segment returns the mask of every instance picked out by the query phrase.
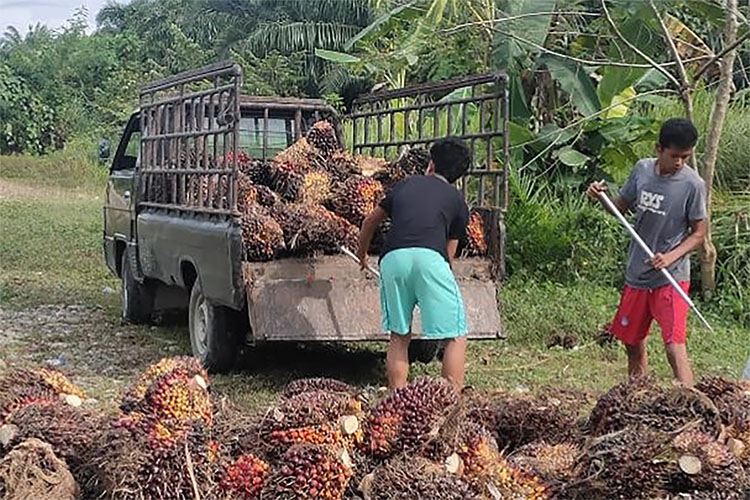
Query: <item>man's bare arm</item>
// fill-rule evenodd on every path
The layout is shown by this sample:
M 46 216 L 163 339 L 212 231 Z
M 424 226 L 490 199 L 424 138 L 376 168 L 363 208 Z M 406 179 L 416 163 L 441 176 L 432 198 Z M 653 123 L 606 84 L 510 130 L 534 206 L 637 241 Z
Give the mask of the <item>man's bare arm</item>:
M 598 201 L 603 204 L 599 196 L 599 192 L 607 192 L 608 188 L 604 182 L 594 182 L 589 185 L 587 191 L 587 195 L 593 199 Z M 621 213 L 626 213 L 629 209 L 629 204 L 625 199 L 618 195 L 612 200 L 614 205 L 616 206 Z
M 379 225 L 387 218 L 387 214 L 384 209 L 378 206 L 365 219 L 359 232 L 357 256 L 360 260 L 361 269 L 366 269 L 367 253 L 373 237 Z
M 455 258 L 458 246 L 459 240 L 455 239 L 450 239 L 448 242 L 447 249 L 447 253 L 449 260 L 451 264 Z
M 703 242 L 707 233 L 708 223 L 707 219 L 703 219 L 691 222 L 691 226 L 692 232 L 682 243 L 669 252 L 663 253 L 657 253 L 651 261 L 652 265 L 657 269 L 662 269 L 667 267 L 682 257 L 700 246 Z

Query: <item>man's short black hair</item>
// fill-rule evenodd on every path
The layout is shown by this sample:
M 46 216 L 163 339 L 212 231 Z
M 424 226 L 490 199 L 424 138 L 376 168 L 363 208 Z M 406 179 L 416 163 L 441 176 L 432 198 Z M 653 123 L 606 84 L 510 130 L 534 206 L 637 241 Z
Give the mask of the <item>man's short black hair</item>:
M 696 145 L 698 138 L 698 132 L 695 126 L 690 120 L 683 118 L 671 118 L 664 122 L 661 128 L 659 136 L 659 145 L 664 148 L 688 149 Z
M 434 164 L 436 173 L 442 176 L 451 184 L 455 182 L 467 172 L 472 159 L 470 150 L 463 141 L 457 138 L 450 137 L 438 140 L 432 146 L 430 150 L 430 157 Z

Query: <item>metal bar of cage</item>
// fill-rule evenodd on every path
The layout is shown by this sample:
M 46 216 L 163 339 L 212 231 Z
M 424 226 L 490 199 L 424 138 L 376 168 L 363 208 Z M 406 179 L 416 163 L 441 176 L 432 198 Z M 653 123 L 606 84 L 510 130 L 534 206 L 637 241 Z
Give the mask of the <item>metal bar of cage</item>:
M 169 77 L 143 87 L 140 92 L 141 138 L 141 177 L 144 183 L 140 189 L 139 206 L 232 216 L 237 216 L 236 198 L 237 158 L 239 138 L 241 71 L 239 66 L 231 62 L 222 62 Z
M 469 202 L 478 207 L 499 209 L 503 211 L 507 210 L 507 174 L 509 149 L 507 76 L 503 73 L 491 73 L 386 91 L 380 91 L 362 96 L 354 101 L 352 113 L 346 117 L 351 121 L 353 133 L 350 146 L 353 153 L 382 151 L 385 157 L 396 156 L 403 147 L 428 146 L 443 137 L 452 136 L 466 141 L 472 152 L 472 165 L 459 186 Z M 382 134 L 382 119 L 390 120 L 389 134 Z M 395 123 L 402 120 L 403 128 L 397 132 Z M 467 89 L 467 92 L 455 92 L 460 89 Z M 376 128 L 371 130 L 373 121 Z M 412 116 L 417 120 L 412 124 Z

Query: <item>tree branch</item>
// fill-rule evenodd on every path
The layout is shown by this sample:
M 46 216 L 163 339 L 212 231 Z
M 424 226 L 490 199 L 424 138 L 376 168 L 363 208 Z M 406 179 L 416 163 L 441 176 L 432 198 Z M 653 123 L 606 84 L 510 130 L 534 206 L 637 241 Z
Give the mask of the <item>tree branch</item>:
M 684 64 L 670 32 L 657 8 L 652 0 L 649 0 L 649 4 L 661 27 L 662 32 L 666 40 L 673 58 L 677 65 L 680 82 L 681 84 L 679 89 L 681 98 L 683 102 L 687 118 L 694 123 L 694 112 L 691 92 L 692 90 Z M 690 159 L 691 167 L 696 168 L 696 156 L 693 154 Z
M 591 66 L 610 66 L 632 68 L 651 68 L 652 66 L 648 64 L 624 63 L 614 61 L 600 60 L 588 60 L 572 56 L 551 50 L 544 46 L 518 36 L 512 33 L 501 30 L 497 28 L 493 28 L 493 30 L 517 41 L 531 46 L 543 52 L 560 58 L 569 60 Z
M 529 45 L 547 54 L 564 59 L 569 60 L 590 66 L 608 66 L 630 68 L 644 68 L 651 69 L 654 67 L 650 64 L 628 63 L 604 60 L 589 60 L 567 55 L 563 53 L 551 50 L 544 46 L 532 41 L 518 36 L 514 34 L 497 28 L 493 28 L 494 31 L 513 39 L 521 43 Z M 698 57 L 686 60 L 685 62 L 690 62 L 705 59 L 705 56 Z M 676 62 L 662 64 L 662 67 L 667 66 L 675 65 Z
M 650 6 L 655 16 L 659 22 L 662 32 L 666 40 L 673 58 L 677 66 L 681 84 L 682 87 L 689 88 L 690 86 L 686 70 L 670 32 L 657 8 L 652 0 L 649 1 Z
M 616 35 L 632 50 L 638 55 L 645 60 L 655 69 L 663 74 L 671 81 L 672 81 L 677 88 L 681 87 L 679 80 L 662 66 L 642 51 L 625 37 L 624 37 L 611 16 L 606 4 L 606 0 L 600 0 L 607 20 L 613 29 Z
M 750 30 L 747 33 L 727 46 L 712 58 L 700 68 L 694 78 L 697 82 L 701 77 L 714 63 L 720 59 L 729 52 L 733 50 L 746 41 L 750 39 Z
M 533 17 L 537 17 L 555 15 L 577 15 L 589 17 L 598 17 L 598 14 L 586 12 L 572 11 L 558 11 L 554 12 L 534 12 L 499 18 L 471 22 L 458 25 L 441 31 L 448 34 L 454 33 L 462 29 L 479 25 L 486 25 L 488 24 L 493 26 L 497 23 L 506 22 Z

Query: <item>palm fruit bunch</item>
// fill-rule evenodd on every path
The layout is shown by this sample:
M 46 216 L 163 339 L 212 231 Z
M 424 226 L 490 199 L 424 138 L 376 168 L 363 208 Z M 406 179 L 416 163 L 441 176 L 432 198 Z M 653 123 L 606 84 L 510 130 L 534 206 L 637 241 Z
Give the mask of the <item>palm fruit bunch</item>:
M 599 398 L 589 417 L 588 428 L 593 435 L 598 435 L 621 429 L 627 426 L 629 422 L 627 415 L 637 408 L 645 401 L 649 401 L 661 393 L 661 389 L 651 377 L 636 377 L 627 380 L 615 386 Z
M 268 476 L 270 468 L 267 462 L 251 454 L 243 454 L 225 468 L 219 483 L 219 489 L 235 498 L 246 500 L 254 500 L 258 498 Z
M 405 147 L 400 153 L 398 158 L 392 163 L 392 168 L 402 171 L 406 176 L 415 175 L 423 175 L 428 167 L 430 160 L 430 153 L 421 147 Z
M 465 250 L 468 256 L 482 256 L 486 255 L 488 250 L 487 239 L 485 233 L 484 221 L 481 214 L 477 211 L 473 211 L 470 216 L 466 230 L 466 243 Z
M 664 491 L 665 480 L 663 467 L 658 467 L 655 461 L 670 439 L 670 435 L 646 426 L 629 426 L 615 432 L 603 435 L 593 440 L 587 445 L 576 464 L 576 475 L 581 479 L 565 490 L 573 498 L 603 498 L 623 500 L 658 498 Z
M 303 427 L 284 429 L 279 429 L 271 431 L 266 440 L 270 449 L 269 448 L 269 455 L 276 456 L 283 453 L 290 447 L 296 444 L 304 443 L 326 445 L 342 447 L 349 447 L 344 435 L 337 425 L 329 423 L 305 426 Z
M 219 397 L 213 396 L 212 401 L 213 415 L 212 419 L 213 423 L 211 430 L 211 440 L 219 444 L 220 452 L 223 460 L 227 457 L 236 458 L 243 454 L 251 453 L 261 457 L 264 445 L 259 438 L 262 433 L 258 419 L 244 412 L 224 396 Z
M 384 195 L 384 190 L 381 183 L 371 178 L 360 176 L 352 176 L 344 182 L 336 187 L 332 196 L 331 205 L 334 211 L 359 228 L 366 217 L 378 206 Z
M 250 177 L 238 171 L 237 176 L 237 208 L 240 213 L 242 213 L 249 207 L 257 203 L 258 201 L 258 192 L 255 185 L 251 181 Z
M 732 417 L 731 422 L 725 429 L 724 441 L 741 462 L 748 472 L 749 476 L 748 479 L 750 482 L 750 414 L 739 409 L 737 409 Z
M 652 379 L 647 379 L 626 381 L 616 386 L 599 399 L 589 418 L 589 426 L 595 434 L 611 432 L 632 424 L 641 424 L 669 432 L 676 431 L 685 425 L 698 423 L 699 429 L 717 437 L 721 430 L 720 416 L 715 406 L 706 396 L 695 390 L 683 387 L 661 388 Z
M 138 406 L 142 404 L 147 392 L 154 382 L 161 376 L 179 369 L 191 376 L 199 375 L 205 382 L 209 379 L 206 371 L 198 359 L 190 356 L 178 356 L 173 357 L 162 358 L 157 362 L 148 366 L 139 376 L 136 380 L 126 391 L 122 398 L 119 407 L 125 413 L 135 410 Z
M 293 446 L 284 454 L 277 467 L 273 469 L 265 484 L 260 496 L 261 500 L 342 500 L 352 474 L 351 463 L 346 450 L 324 445 L 303 443 Z
M 718 498 L 739 500 L 745 497 L 742 492 L 745 486 L 744 472 L 738 460 L 730 450 L 711 436 L 695 430 L 689 430 L 680 433 L 671 441 L 666 454 L 662 453 L 659 458 L 663 460 L 659 465 L 670 468 L 667 474 L 667 489 L 672 493 L 679 493 L 690 494 L 697 492 L 713 493 Z
M 457 469 L 462 478 L 485 497 L 537 500 L 543 500 L 548 498 L 548 488 L 541 480 L 528 471 L 523 470 L 508 461 L 502 456 L 497 447 L 497 443 L 489 432 L 480 425 L 474 423 L 470 423 L 461 427 L 457 436 L 455 455 L 447 457 L 445 461 L 446 465 L 451 463 L 451 458 L 455 459 L 453 468 Z
M 136 434 L 147 435 L 153 449 L 159 451 L 166 450 L 189 439 L 194 432 L 203 433 L 212 426 L 212 409 L 207 387 L 208 380 L 205 370 L 191 358 L 182 357 L 173 362 L 163 360 L 148 368 L 126 395 L 121 406 L 123 412 L 112 425 L 117 428 L 124 428 Z
M 91 411 L 69 405 L 61 400 L 40 402 L 22 407 L 12 414 L 5 425 L 11 427 L 10 439 L 5 448 L 9 448 L 23 441 L 33 438 L 39 439 L 51 445 L 56 455 L 64 459 L 76 475 L 85 467 L 89 465 L 95 445 L 99 445 L 100 430 L 102 426 L 102 418 L 97 414 Z
M 369 176 L 373 176 L 375 173 L 387 168 L 390 162 L 382 158 L 358 154 L 354 156 L 354 160 L 356 163 L 358 172 L 353 172 L 356 174 L 361 174 Z
M 275 219 L 280 225 L 283 231 L 287 251 L 294 255 L 303 256 L 314 255 L 318 253 L 334 254 L 340 252 L 340 245 L 344 244 L 354 248 L 357 240 L 357 230 L 352 224 L 323 207 L 318 205 L 304 204 L 281 204 L 273 207 L 272 214 Z
M 375 180 L 376 180 L 382 184 L 386 194 L 390 192 L 397 183 L 407 177 L 406 173 L 402 170 L 389 164 L 389 166 L 377 171 L 370 177 Z
M 269 168 L 270 180 L 270 186 L 287 201 L 295 201 L 299 194 L 300 185 L 302 185 L 304 176 L 312 171 L 306 168 L 302 169 L 292 163 L 284 162 L 273 162 Z
M 369 500 L 406 500 L 421 499 L 444 500 L 479 500 L 480 496 L 471 489 L 470 485 L 459 477 L 450 473 L 442 466 L 421 457 L 398 456 L 391 459 L 378 467 L 361 482 L 360 488 L 365 498 Z
M 697 429 L 710 435 L 718 437 L 722 430 L 721 417 L 716 407 L 707 396 L 691 388 L 677 386 L 667 388 L 650 400 L 644 402 L 628 417 L 634 420 L 661 430 L 672 432 L 678 431 L 687 425 L 697 425 Z
M 322 204 L 328 200 L 331 194 L 331 177 L 327 172 L 320 170 L 315 170 L 303 175 L 295 197 L 292 201 L 314 204 Z
M 218 465 L 209 461 L 213 458 L 204 430 L 197 428 L 191 431 L 181 443 L 167 448 L 154 449 L 154 443 L 149 435 L 129 429 L 113 426 L 106 430 L 102 439 L 103 446 L 97 447 L 97 453 L 92 462 L 95 476 L 86 487 L 88 493 L 87 498 L 104 498 L 112 500 L 179 500 L 196 498 L 195 487 L 202 498 L 214 498 L 212 491 L 216 482 Z
M 285 430 L 338 422 L 344 416 L 361 416 L 363 411 L 361 402 L 351 395 L 346 393 L 336 393 L 319 390 L 311 390 L 283 399 L 269 414 L 273 416 L 265 422 L 266 428 L 271 431 L 278 430 Z
M 354 156 L 345 151 L 335 151 L 331 156 L 326 163 L 326 169 L 336 181 L 341 182 L 354 175 L 362 175 L 362 169 Z
M 327 157 L 329 157 L 335 152 L 341 150 L 336 132 L 333 126 L 329 121 L 322 120 L 313 124 L 307 132 L 306 137 L 309 144 L 318 150 Z
M 245 257 L 249 261 L 265 261 L 273 259 L 279 252 L 285 248 L 284 233 L 278 222 L 268 215 L 264 208 L 258 205 L 252 205 L 245 208 L 240 220 Z
M 148 390 L 144 399 L 145 408 L 141 409 L 142 413 L 146 414 L 152 425 L 150 435 L 156 447 L 170 446 L 180 441 L 194 429 L 194 423 L 204 428 L 210 428 L 212 423 L 212 412 L 210 400 L 205 383 L 197 376 L 189 377 L 185 372 L 173 371 L 158 378 Z
M 62 500 L 75 500 L 80 498 L 80 489 L 65 462 L 56 456 L 50 445 L 39 440 L 32 438 L 17 445 L 5 456 L 0 461 L 0 498 L 7 500 L 43 500 L 47 499 Z
M 252 183 L 258 186 L 268 186 L 270 183 L 270 164 L 261 160 L 252 160 L 245 164 L 238 165 L 240 172 L 249 177 Z
M 264 207 L 271 207 L 282 202 L 281 197 L 269 187 L 264 185 L 259 185 L 255 184 L 256 199 L 258 204 Z
M 514 452 L 510 458 L 510 462 L 524 470 L 530 471 L 549 485 L 563 485 L 574 477 L 574 468 L 576 459 L 582 450 L 576 443 L 566 442 L 555 444 L 549 444 L 543 441 L 538 441 L 524 446 Z
M 569 440 L 576 431 L 576 424 L 579 409 L 560 400 L 546 396 L 535 397 L 515 394 L 504 394 L 493 397 L 491 404 L 493 415 L 490 429 L 493 433 L 500 447 L 509 450 L 513 450 L 519 447 L 537 440 L 544 440 L 552 444 Z
M 326 162 L 326 158 L 322 152 L 309 143 L 307 138 L 303 137 L 287 148 L 277 153 L 274 157 L 270 167 L 271 177 L 273 174 L 273 167 L 276 165 L 289 165 L 297 173 L 305 173 L 314 170 L 319 170 L 324 169 Z
M 696 384 L 695 389 L 705 394 L 716 406 L 719 410 L 725 425 L 730 425 L 733 416 L 738 409 L 750 413 L 750 382 L 746 381 L 734 381 L 721 377 L 715 377 L 705 376 Z
M 451 383 L 443 379 L 422 377 L 404 387 L 398 389 L 377 403 L 370 413 L 366 426 L 366 447 L 374 456 L 386 457 L 401 450 L 408 450 L 426 442 L 442 415 L 458 401 L 458 392 Z
M 28 405 L 36 403 L 62 400 L 73 406 L 79 406 L 85 396 L 84 391 L 74 384 L 62 373 L 53 369 L 43 368 L 34 370 L 28 369 L 19 369 L 8 371 L 0 381 L 0 425 L 2 425 L 11 417 L 13 413 Z
M 341 393 L 353 395 L 357 395 L 357 390 L 349 384 L 335 379 L 324 377 L 316 377 L 312 378 L 305 378 L 294 380 L 287 384 L 283 391 L 283 397 L 288 398 L 293 397 L 305 392 L 320 391 L 336 393 Z

